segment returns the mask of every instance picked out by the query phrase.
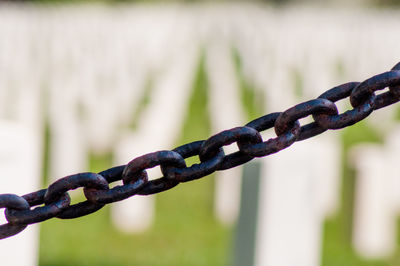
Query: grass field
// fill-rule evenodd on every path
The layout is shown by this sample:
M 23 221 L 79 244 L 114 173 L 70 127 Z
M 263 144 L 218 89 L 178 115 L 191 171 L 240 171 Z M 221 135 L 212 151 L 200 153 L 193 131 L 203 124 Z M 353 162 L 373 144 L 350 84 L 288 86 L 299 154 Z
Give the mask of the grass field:
M 109 218 L 109 205 L 92 215 L 72 220 L 61 220 L 53 219 L 42 224 L 40 238 L 40 266 L 53 265 L 159 265 L 229 265 L 232 251 L 233 228 L 224 227 L 217 222 L 213 214 L 213 175 L 197 181 L 182 184 L 172 190 L 156 195 L 156 212 L 154 225 L 149 231 L 141 234 L 129 235 L 119 233 L 112 225 Z M 336 134 L 341 134 L 343 149 L 342 163 L 343 177 L 343 184 L 340 210 L 335 217 L 328 219 L 325 223 L 323 251 L 323 265 L 329 266 L 344 265 L 400 265 L 400 250 L 391 258 L 385 261 L 367 261 L 357 256 L 351 246 L 352 209 L 355 179 L 354 171 L 348 166 L 347 152 L 353 145 L 363 142 L 381 142 L 383 138 L 369 126 L 366 121 Z M 207 79 L 204 69 L 204 55 L 199 63 L 196 79 L 193 85 L 193 91 L 182 133 L 176 141 L 177 145 L 196 140 L 207 138 L 210 134 L 210 124 L 207 109 Z M 246 81 L 241 72 L 240 59 L 234 51 L 233 56 L 236 63 L 237 74 L 242 93 L 243 105 L 250 120 L 262 113 L 263 106 L 255 102 L 261 98 L 255 92 L 250 83 Z M 112 166 L 112 154 L 90 156 L 90 171 L 99 171 Z

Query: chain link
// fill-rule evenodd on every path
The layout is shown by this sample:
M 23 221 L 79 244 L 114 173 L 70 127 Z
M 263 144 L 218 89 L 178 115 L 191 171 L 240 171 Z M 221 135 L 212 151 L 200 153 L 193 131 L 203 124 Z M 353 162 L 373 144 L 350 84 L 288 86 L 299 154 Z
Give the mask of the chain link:
M 346 83 L 328 90 L 317 98 L 296 105 L 283 112 L 272 113 L 256 119 L 243 126 L 223 131 L 207 139 L 186 144 L 169 151 L 158 151 L 135 158 L 126 165 L 117 166 L 98 173 L 80 173 L 62 178 L 54 182 L 47 188 L 22 196 L 11 194 L 0 194 L 0 208 L 5 208 L 6 224 L 0 225 L 0 239 L 6 238 L 19 233 L 31 224 L 41 222 L 55 217 L 63 219 L 70 219 L 80 217 L 95 212 L 107 204 L 125 199 L 135 195 L 149 195 L 159 193 L 171 189 L 180 183 L 190 181 L 204 177 L 216 171 L 232 168 L 245 163 L 256 157 L 263 157 L 277 152 L 290 146 L 295 142 L 307 139 L 320 134 L 327 130 L 340 129 L 354 124 L 362 120 L 374 111 L 400 101 L 400 62 L 392 70 L 372 77 L 360 83 L 354 82 Z M 87 201 L 71 205 L 68 191 L 82 187 Z M 340 114 L 335 102 L 348 98 L 353 109 Z M 160 166 L 163 177 L 149 181 L 146 169 Z M 275 129 L 276 137 L 264 141 L 260 133 L 271 128 Z M 223 146 L 233 144 L 237 144 L 239 151 L 227 155 L 224 153 Z M 184 159 L 198 155 L 200 163 L 187 166 Z M 310 116 L 315 120 L 307 125 L 301 126 L 299 120 Z M 122 180 L 122 185 L 116 185 L 110 188 L 111 183 Z M 390 88 L 386 92 L 376 95 L 376 91 Z

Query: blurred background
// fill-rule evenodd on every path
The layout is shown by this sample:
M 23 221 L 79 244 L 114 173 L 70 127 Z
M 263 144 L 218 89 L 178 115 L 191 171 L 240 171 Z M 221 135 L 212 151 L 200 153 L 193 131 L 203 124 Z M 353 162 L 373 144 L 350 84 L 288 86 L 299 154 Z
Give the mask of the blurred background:
M 206 138 L 222 130 L 242 125 L 264 114 L 282 111 L 299 102 L 315 98 L 332 87 L 350 81 L 362 81 L 371 76 L 388 70 L 400 61 L 400 0 L 341 1 L 274 0 L 268 1 L 83 1 L 37 1 L 0 2 L 0 193 L 24 194 L 47 186 L 58 178 L 84 171 L 97 172 L 127 162 L 140 155 L 162 149 L 171 149 L 185 143 Z M 285 151 L 193 182 L 181 184 L 172 190 L 153 196 L 134 198 L 107 206 L 91 215 L 71 220 L 52 219 L 39 225 L 32 225 L 17 236 L 0 241 L 0 265 L 305 265 L 400 265 L 400 237 L 398 217 L 400 213 L 400 175 L 397 167 L 400 156 L 400 107 L 395 105 L 374 113 L 365 121 L 344 130 L 328 132 L 309 140 L 295 144 Z M 74 203 L 84 200 L 82 189 L 71 194 Z M 161 177 L 160 169 L 150 169 L 151 178 Z M 341 111 L 351 108 L 348 102 L 340 101 Z M 271 130 L 262 134 L 266 138 L 274 136 Z M 224 150 L 228 153 L 238 148 L 229 146 Z M 198 158 L 189 158 L 188 163 L 198 162 Z

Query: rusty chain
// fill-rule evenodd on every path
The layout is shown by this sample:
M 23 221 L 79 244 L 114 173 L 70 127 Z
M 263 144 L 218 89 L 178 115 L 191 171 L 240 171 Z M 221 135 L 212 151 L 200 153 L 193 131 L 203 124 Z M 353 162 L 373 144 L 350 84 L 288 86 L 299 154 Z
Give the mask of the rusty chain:
M 186 182 L 201 178 L 216 171 L 228 169 L 245 163 L 256 157 L 263 157 L 277 152 L 290 146 L 295 142 L 307 139 L 320 134 L 329 129 L 340 129 L 354 124 L 362 120 L 375 110 L 379 109 L 400 101 L 400 62 L 392 70 L 372 77 L 360 83 L 354 82 L 346 83 L 328 90 L 317 98 L 296 105 L 283 112 L 272 113 L 256 119 L 243 126 L 223 131 L 205 140 L 197 141 L 180 146 L 170 151 L 166 150 L 151 153 L 135 158 L 126 165 L 117 166 L 98 173 L 81 173 L 64 177 L 51 184 L 48 188 L 21 196 L 13 194 L 0 194 L 0 208 L 5 208 L 6 224 L 0 225 L 0 239 L 10 237 L 24 230 L 28 225 L 41 222 L 54 217 L 65 219 L 77 218 L 95 212 L 107 204 L 125 199 L 135 195 L 149 195 L 162 192 L 170 189 L 182 182 Z M 82 186 L 86 200 L 71 206 L 68 191 L 73 190 Z M 164 176 L 155 180 L 148 180 L 146 169 L 159 166 Z M 340 114 L 335 102 L 349 97 L 352 109 Z M 274 128 L 277 137 L 264 141 L 260 132 Z M 224 153 L 223 146 L 236 143 L 239 150 L 228 155 Z M 185 158 L 199 156 L 200 163 L 186 166 Z M 312 115 L 314 122 L 301 126 L 298 120 Z M 110 184 L 121 180 L 122 184 L 110 188 Z M 374 92 L 388 88 L 386 92 L 378 94 Z

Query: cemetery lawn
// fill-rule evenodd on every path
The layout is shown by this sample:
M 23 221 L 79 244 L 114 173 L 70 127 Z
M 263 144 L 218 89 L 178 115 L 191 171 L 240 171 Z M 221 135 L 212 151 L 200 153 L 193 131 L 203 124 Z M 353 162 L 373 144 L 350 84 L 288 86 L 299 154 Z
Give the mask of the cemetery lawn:
M 171 191 L 157 196 L 155 222 L 151 229 L 145 233 L 130 235 L 122 234 L 115 229 L 110 222 L 109 215 L 110 206 L 106 206 L 96 213 L 82 218 L 71 220 L 52 220 L 44 223 L 41 228 L 40 265 L 102 265 L 106 266 L 146 265 L 226 265 L 230 250 L 230 230 L 221 226 L 215 219 L 211 211 L 212 197 L 212 177 L 194 183 L 186 184 Z

